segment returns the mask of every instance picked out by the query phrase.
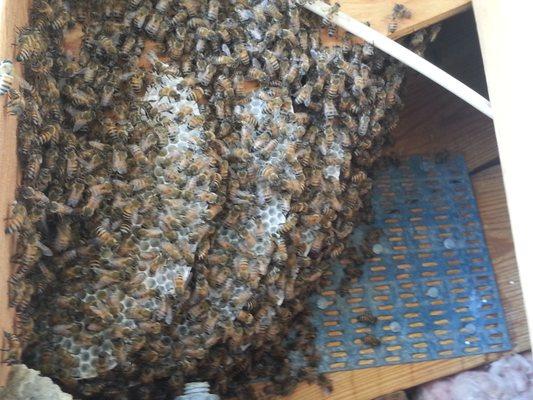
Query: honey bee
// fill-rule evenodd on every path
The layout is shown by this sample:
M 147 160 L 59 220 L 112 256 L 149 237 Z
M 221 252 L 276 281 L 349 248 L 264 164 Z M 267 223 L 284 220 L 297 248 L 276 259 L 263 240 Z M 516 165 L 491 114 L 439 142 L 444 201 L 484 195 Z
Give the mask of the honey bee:
M 166 13 L 170 5 L 171 1 L 172 0 L 159 0 L 156 5 L 155 8 L 158 12 L 162 13 Z
M 275 168 L 271 165 L 267 165 L 262 169 L 261 174 L 266 180 L 272 182 L 278 179 L 279 179 L 279 177 L 277 173 Z
M 201 87 L 195 87 L 188 93 L 187 98 L 187 99 L 195 102 L 199 102 L 202 98 L 203 99 L 205 92 Z
M 307 54 L 303 53 L 302 53 L 299 58 L 299 63 L 300 75 L 303 76 L 307 74 L 311 66 L 311 62 Z
M 27 113 L 29 119 L 34 126 L 39 127 L 41 126 L 43 122 L 43 118 L 40 112 L 37 104 L 33 102 L 31 102 L 27 105 L 26 110 L 26 115 Z
M 73 23 L 72 17 L 71 16 L 69 12 L 64 9 L 59 12 L 59 14 L 54 17 L 51 22 L 51 26 L 53 30 L 60 31 L 64 29 L 66 27 Z
M 42 254 L 44 254 L 48 256 L 52 256 L 53 254 L 50 249 L 49 249 L 41 243 L 39 239 L 38 234 L 33 234 L 24 240 L 25 247 L 23 252 L 16 254 L 12 261 L 16 264 L 19 264 L 25 266 L 30 266 L 35 264 L 39 259 Z
M 45 194 L 40 191 L 28 186 L 23 186 L 19 188 L 19 192 L 22 198 L 31 202 L 38 205 L 43 206 L 51 202 Z
M 151 180 L 147 178 L 138 178 L 131 180 L 131 182 L 130 183 L 133 191 L 136 192 L 143 190 L 150 186 L 151 182 Z
M 42 154 L 38 153 L 34 153 L 29 156 L 24 173 L 25 173 L 25 178 L 31 181 L 35 180 L 39 174 L 43 160 Z
M 404 18 L 408 19 L 411 18 L 412 14 L 410 10 L 409 11 L 405 5 L 398 3 L 396 3 L 393 8 L 392 17 L 393 18 Z
M 40 131 L 37 138 L 37 142 L 41 145 L 48 143 L 55 143 L 59 140 L 60 134 L 60 128 L 59 124 L 48 124 Z
M 265 108 L 264 111 L 269 114 L 272 115 L 276 113 L 280 110 L 283 105 L 282 100 L 278 98 L 274 98 L 266 102 Z
M 115 92 L 115 86 L 111 84 L 105 84 L 102 89 L 102 93 L 100 99 L 100 104 L 102 107 L 106 107 L 110 106 Z
M 364 136 L 366 135 L 368 131 L 368 127 L 370 122 L 370 118 L 368 114 L 362 114 L 359 118 L 359 124 L 358 131 L 357 131 L 360 136 Z
M 350 132 L 353 132 L 358 130 L 358 123 L 353 116 L 348 113 L 344 112 L 340 114 L 340 118 L 342 122 Z M 350 136 L 347 136 L 346 141 L 347 142 L 343 142 L 343 145 L 348 146 L 352 145 L 351 144 Z
M 378 318 L 373 315 L 369 312 L 367 311 L 362 314 L 358 316 L 357 315 L 357 320 L 362 323 L 369 325 L 375 325 L 378 320 Z
M 116 239 L 112 233 L 103 225 L 101 225 L 97 227 L 95 232 L 97 237 L 99 241 L 102 245 L 111 247 L 115 247 L 118 243 Z
M 94 213 L 99 206 L 102 200 L 102 196 L 94 195 L 94 194 L 89 197 L 86 204 L 82 207 L 81 213 L 84 217 L 88 218 L 94 215 Z
M 54 9 L 47 2 L 43 0 L 38 0 L 32 4 L 32 11 L 37 14 L 41 14 L 42 15 L 49 20 L 53 20 L 52 19 L 55 13 Z
M 398 28 L 398 20 L 394 17 L 393 16 L 391 20 L 388 24 L 388 33 L 394 33 Z
M 4 331 L 4 336 L 7 342 L 8 346 L 6 349 L 0 349 L 2 351 L 7 353 L 2 362 L 9 364 L 19 363 L 23 348 L 23 344 L 21 340 L 18 335 Z
M 14 69 L 13 63 L 9 60 L 4 60 L 0 62 L 0 95 L 4 95 L 8 93 L 13 85 L 14 79 L 13 73 Z
M 247 77 L 252 80 L 258 81 L 263 83 L 268 81 L 269 78 L 267 73 L 256 67 L 250 67 L 247 73 Z M 240 92 L 236 90 L 236 94 Z
M 112 159 L 112 167 L 113 171 L 118 172 L 116 173 L 122 174 L 126 173 L 128 169 L 127 162 L 127 156 L 128 158 L 127 152 L 123 150 L 119 150 L 115 149 L 113 152 Z
M 192 130 L 193 129 L 199 128 L 203 126 L 205 122 L 205 117 L 201 115 L 192 115 L 187 118 L 187 127 Z
M 270 51 L 266 50 L 263 55 L 263 59 L 265 63 L 265 67 L 266 69 L 271 75 L 278 71 L 280 67 L 278 60 L 278 59 L 275 54 Z
M 300 195 L 303 191 L 305 187 L 305 183 L 300 180 L 296 179 L 287 179 L 282 181 L 282 185 L 283 189 L 295 195 Z
M 145 24 L 144 29 L 149 36 L 153 38 L 156 38 L 160 32 L 163 21 L 163 17 L 159 14 L 151 14 L 151 16 L 147 18 L 146 26 Z M 138 26 L 136 28 L 140 29 Z
M 237 60 L 243 65 L 246 66 L 250 64 L 250 58 L 249 53 L 245 45 L 241 43 L 234 45 L 234 49 Z
M 58 223 L 56 237 L 54 241 L 54 249 L 60 252 L 66 250 L 69 246 L 72 240 L 72 230 L 70 224 L 64 222 Z
M 245 161 L 251 158 L 252 157 L 250 153 L 245 149 L 241 148 L 237 148 L 233 150 L 231 154 L 233 158 L 234 158 L 241 161 Z
M 166 40 L 166 54 L 172 59 L 177 61 L 178 60 L 182 57 L 184 49 L 184 45 L 183 42 L 178 41 L 177 39 L 171 36 L 169 36 Z
M 279 36 L 285 41 L 289 42 L 292 46 L 296 47 L 297 46 L 299 42 L 297 37 L 293 31 L 289 29 L 281 29 L 280 32 Z
M 373 56 L 374 54 L 374 47 L 371 43 L 367 42 L 366 41 L 363 45 L 362 50 L 363 56 L 368 57 Z
M 16 232 L 20 231 L 26 220 L 27 216 L 27 212 L 25 206 L 15 201 L 11 206 L 10 217 L 6 219 L 6 223 L 5 232 L 7 234 L 12 234 Z
M 246 325 L 249 325 L 253 323 L 254 322 L 254 318 L 252 314 L 246 311 L 242 310 L 237 314 L 237 320 L 241 322 Z
M 184 294 L 186 290 L 187 282 L 184 277 L 183 274 L 177 274 L 177 275 L 174 279 L 174 285 L 175 289 L 178 294 Z
M 282 77 L 284 83 L 288 85 L 290 85 L 298 78 L 299 74 L 299 67 L 297 63 L 293 62 L 290 66 L 286 74 L 284 74 L 283 79 Z
M 365 335 L 362 340 L 364 344 L 365 344 L 372 347 L 376 347 L 380 345 L 382 341 L 373 335 L 367 334 L 369 335 Z
M 337 74 L 332 74 L 331 76 L 330 74 L 330 79 L 328 87 L 326 91 L 326 95 L 329 99 L 333 99 L 337 97 L 341 91 L 341 83 L 342 79 L 341 75 Z
M 296 94 L 295 100 L 296 104 L 303 104 L 308 107 L 311 101 L 311 96 L 313 88 L 313 84 L 310 82 L 308 82 L 298 90 Z
M 230 79 L 228 78 L 224 75 L 219 75 L 217 79 L 216 80 L 216 85 L 217 87 L 222 93 L 225 97 L 233 97 L 234 95 L 233 85 Z
M 188 17 L 188 13 L 184 10 L 180 10 L 172 17 L 171 21 L 171 25 L 173 26 L 177 26 L 181 25 L 186 21 Z
M 264 8 L 265 13 L 270 16 L 275 20 L 281 20 L 283 19 L 283 15 L 277 7 L 273 2 L 267 2 Z
M 118 49 L 114 42 L 112 38 L 103 35 L 95 41 L 96 49 L 96 53 L 100 56 L 114 56 L 118 53 Z
M 140 94 L 144 86 L 144 73 L 140 72 L 141 73 L 136 73 L 131 76 L 129 84 L 135 94 Z
M 239 117 L 240 121 L 242 125 L 249 126 L 255 129 L 256 128 L 258 127 L 259 123 L 257 119 L 253 114 L 246 112 L 247 113 L 242 113 Z
M 17 41 L 17 45 L 18 49 L 16 59 L 19 62 L 26 62 L 32 59 L 32 57 L 37 57 L 43 55 L 46 50 L 47 50 L 48 46 L 43 35 L 37 30 L 25 29 L 20 34 Z
M 201 26 L 196 29 L 196 34 L 200 40 L 211 41 L 215 41 L 217 40 L 219 35 L 214 31 L 205 26 Z M 214 57 L 213 60 L 219 60 L 214 64 L 219 65 L 227 65 L 232 64 L 232 63 L 231 59 L 229 62 L 225 61 L 222 57 L 230 57 L 228 56 L 221 56 L 217 57 Z
M 148 164 L 148 159 L 145 155 L 141 148 L 137 144 L 133 144 L 128 147 L 132 156 L 135 161 L 136 162 L 140 164 Z
M 131 9 L 135 9 L 144 1 L 142 0 L 128 0 L 128 7 Z
M 25 111 L 26 107 L 26 101 L 21 93 L 14 89 L 9 90 L 9 99 L 6 105 L 10 114 L 13 115 L 21 115 Z M 1 81 L 1 76 L 0 79 Z
M 64 91 L 65 94 L 73 105 L 76 107 L 82 107 L 89 108 L 95 105 L 96 100 L 95 99 L 95 95 L 92 89 L 88 88 L 89 92 L 88 93 L 75 88 L 72 86 L 65 86 Z
M 74 209 L 71 207 L 65 204 L 60 203 L 55 201 L 50 202 L 50 203 L 48 208 L 51 213 L 60 215 L 61 216 L 74 214 Z
M 217 70 L 217 68 L 212 64 L 208 64 L 205 69 L 205 70 L 201 72 L 198 76 L 198 82 L 204 86 L 208 86 L 212 80 Z
M 89 123 L 94 119 L 96 114 L 93 110 L 82 111 L 70 110 L 73 117 L 74 125 L 72 129 L 74 133 L 82 130 L 86 130 Z
M 296 226 L 297 220 L 296 216 L 294 214 L 290 214 L 285 223 L 281 226 L 280 230 L 282 233 L 286 233 L 290 231 Z
M 301 202 L 300 203 L 296 203 L 291 206 L 291 211 L 295 213 L 305 213 L 309 209 L 309 205 L 307 203 Z
M 324 112 L 324 116 L 326 120 L 331 120 L 337 116 L 338 112 L 333 101 L 331 100 L 325 100 L 324 103 L 323 108 Z

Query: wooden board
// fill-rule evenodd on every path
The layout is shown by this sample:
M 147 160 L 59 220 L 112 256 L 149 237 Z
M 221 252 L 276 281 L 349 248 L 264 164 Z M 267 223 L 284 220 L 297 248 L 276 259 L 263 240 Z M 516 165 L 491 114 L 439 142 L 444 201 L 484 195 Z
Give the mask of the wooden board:
M 492 121 L 440 87 L 418 74 L 412 73 L 408 78 L 404 97 L 405 107 L 400 116 L 400 124 L 394 134 L 396 141 L 394 151 L 397 155 L 428 154 L 444 150 L 463 153 L 470 171 L 476 197 L 505 312 L 514 351 L 519 352 L 529 349 L 529 341 L 522 295 L 514 251 L 501 171 L 498 162 L 498 151 Z M 382 367 L 329 374 L 334 383 L 334 392 L 330 395 L 325 394 L 317 385 L 301 384 L 296 392 L 283 399 L 290 400 L 324 399 L 333 400 L 367 400 L 472 368 L 499 358 L 500 354 L 472 356 L 453 359 Z M 482 65 L 473 23 L 473 15 L 469 12 L 445 24 L 441 37 L 435 45 L 435 56 L 438 64 L 480 92 L 484 92 Z
M 526 53 L 527 58 L 515 68 L 502 54 L 519 54 L 522 50 L 522 44 L 514 38 L 527 35 L 529 4 L 517 2 L 517 6 L 508 7 L 504 0 L 473 0 L 474 10 L 486 72 L 491 101 L 494 110 L 496 133 L 500 151 L 506 191 L 520 275 L 524 284 L 523 288 L 525 297 L 527 320 L 530 328 L 533 329 L 533 271 L 530 266 L 533 262 L 533 251 L 531 247 L 531 237 L 533 237 L 533 214 L 531 206 L 533 199 L 533 190 L 530 185 L 524 184 L 527 179 L 527 171 L 531 171 L 531 152 L 529 144 L 524 146 L 524 116 L 529 115 L 529 103 L 525 96 L 533 90 L 533 81 L 527 71 L 531 58 L 530 54 Z
M 343 12 L 362 22 L 369 22 L 371 27 L 384 34 L 388 34 L 391 38 L 399 38 L 415 31 L 436 23 L 468 9 L 471 4 L 471 0 L 359 0 L 331 0 L 329 4 L 339 3 Z M 398 3 L 405 5 L 412 15 L 409 19 L 398 20 L 398 28 L 394 33 L 389 34 L 388 29 L 393 6 Z
M 7 298 L 7 281 L 11 267 L 9 259 L 14 247 L 14 242 L 12 237 L 5 235 L 4 230 L 4 219 L 7 215 L 9 205 L 14 199 L 15 189 L 18 177 L 17 173 L 16 138 L 16 119 L 8 114 L 4 106 L 6 101 L 5 95 L 0 100 L 0 194 L 0 319 L 0 347 L 3 342 L 3 330 L 11 331 L 14 315 L 13 311 L 8 309 Z M 0 0 L 0 59 L 13 59 L 14 55 L 15 29 L 26 25 L 28 10 L 26 1 L 16 0 Z M 4 382 L 8 369 L 0 367 L 0 385 Z M 21 75 L 20 65 L 17 65 L 17 74 Z

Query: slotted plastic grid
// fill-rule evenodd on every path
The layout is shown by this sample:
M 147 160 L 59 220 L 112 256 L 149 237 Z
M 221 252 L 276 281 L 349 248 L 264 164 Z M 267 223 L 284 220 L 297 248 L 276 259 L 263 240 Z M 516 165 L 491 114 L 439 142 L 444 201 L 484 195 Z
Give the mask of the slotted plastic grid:
M 343 297 L 336 293 L 343 274 L 340 264 L 333 265 L 327 286 L 311 300 L 315 305 L 313 318 L 317 331 L 316 343 L 323 356 L 320 371 L 326 372 L 414 362 L 509 350 L 511 346 L 495 279 L 467 169 L 463 157 L 451 154 L 445 161 L 436 162 L 431 158 L 416 156 L 404 161 L 398 166 L 388 167 L 378 172 L 374 185 L 372 202 L 375 214 L 375 227 L 383 229 L 379 244 L 374 245 L 375 257 L 366 262 L 362 278 L 350 287 L 348 294 Z M 373 327 L 357 322 L 357 316 L 368 310 L 379 320 Z M 361 341 L 366 334 L 373 334 L 381 340 L 381 346 L 371 347 Z M 365 228 L 360 228 L 350 237 L 354 243 L 361 242 Z

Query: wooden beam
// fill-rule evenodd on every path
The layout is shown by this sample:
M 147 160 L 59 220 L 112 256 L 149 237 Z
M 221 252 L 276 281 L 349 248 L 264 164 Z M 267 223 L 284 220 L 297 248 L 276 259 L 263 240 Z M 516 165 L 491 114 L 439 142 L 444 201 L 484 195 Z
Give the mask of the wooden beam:
M 426 27 L 441 21 L 466 10 L 471 6 L 471 0 L 336 0 L 331 0 L 330 4 L 337 2 L 341 5 L 341 10 L 356 19 L 362 22 L 369 22 L 371 27 L 384 34 L 388 34 L 392 38 L 399 38 Z M 394 32 L 389 34 L 388 27 L 393 7 L 397 3 L 401 3 L 412 13 L 411 18 L 398 20 L 398 29 Z
M 533 328 L 533 250 L 530 242 L 533 237 L 533 187 L 529 183 L 531 170 L 531 150 L 532 140 L 530 135 L 531 129 L 529 122 L 531 103 L 529 96 L 533 88 L 530 70 L 533 58 L 524 41 L 529 34 L 531 6 L 529 2 L 508 2 L 504 0 L 474 0 L 474 9 L 485 68 L 490 97 L 495 113 L 494 119 L 506 193 L 519 269 L 526 305 L 528 327 Z M 519 63 L 512 62 L 506 54 L 516 54 L 521 58 Z
M 10 256 L 14 250 L 14 238 L 4 233 L 5 221 L 10 203 L 14 200 L 16 187 L 18 179 L 18 167 L 16 149 L 16 118 L 9 115 L 5 108 L 6 96 L 1 96 L 0 101 L 0 170 L 1 174 L 0 181 L 0 347 L 3 347 L 3 331 L 13 331 L 14 314 L 13 310 L 8 308 L 7 281 L 11 271 Z M 16 28 L 26 25 L 28 18 L 28 2 L 17 0 L 0 0 L 0 59 L 14 59 L 14 50 L 13 43 L 15 42 Z M 7 377 L 8 368 L 4 368 L 5 364 L 0 364 L 0 385 L 4 384 Z M 15 63 L 16 72 L 20 77 L 22 73 L 20 64 Z

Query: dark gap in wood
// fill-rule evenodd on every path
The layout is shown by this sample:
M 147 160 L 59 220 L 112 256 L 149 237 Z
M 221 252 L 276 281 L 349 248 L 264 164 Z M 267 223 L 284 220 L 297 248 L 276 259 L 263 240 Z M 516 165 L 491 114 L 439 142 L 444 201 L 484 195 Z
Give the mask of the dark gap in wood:
M 469 172 L 470 177 L 472 177 L 477 174 L 495 166 L 499 166 L 500 164 L 500 159 L 501 158 L 497 157 L 484 163 L 474 168 L 470 171 Z

